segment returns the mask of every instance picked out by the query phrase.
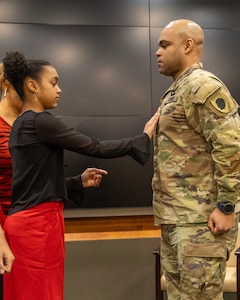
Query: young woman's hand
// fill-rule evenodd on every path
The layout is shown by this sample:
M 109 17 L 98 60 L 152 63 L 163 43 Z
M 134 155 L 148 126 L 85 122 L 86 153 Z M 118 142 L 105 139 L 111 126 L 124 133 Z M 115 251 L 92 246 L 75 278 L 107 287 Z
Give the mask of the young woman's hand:
M 153 134 L 154 132 L 160 116 L 160 108 L 158 108 L 158 110 L 156 112 L 151 118 L 145 125 L 143 132 L 147 134 L 151 140 L 153 136 Z
M 81 175 L 82 182 L 83 188 L 92 187 L 98 187 L 100 184 L 102 180 L 102 176 L 105 175 L 109 174 L 108 173 L 106 170 L 95 168 L 87 168 Z

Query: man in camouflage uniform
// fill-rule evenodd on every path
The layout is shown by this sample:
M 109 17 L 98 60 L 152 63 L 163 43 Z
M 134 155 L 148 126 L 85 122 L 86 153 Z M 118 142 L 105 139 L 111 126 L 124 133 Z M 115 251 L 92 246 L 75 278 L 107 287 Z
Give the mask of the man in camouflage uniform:
M 225 275 L 226 261 L 236 242 L 239 206 L 238 199 L 240 184 L 240 121 L 238 113 L 238 106 L 226 87 L 215 75 L 202 69 L 201 59 L 204 37 L 203 31 L 197 24 L 190 20 L 175 20 L 167 25 L 162 31 L 158 42 L 159 48 L 156 53 L 158 65 L 160 73 L 172 77 L 174 82 L 164 94 L 160 101 L 161 114 L 156 131 L 154 146 L 154 174 L 152 182 L 153 192 L 153 207 L 155 224 L 161 227 L 162 238 L 161 247 L 162 266 L 167 282 L 167 292 L 169 300 L 187 299 L 200 300 L 211 299 L 218 300 L 223 299 L 222 287 Z

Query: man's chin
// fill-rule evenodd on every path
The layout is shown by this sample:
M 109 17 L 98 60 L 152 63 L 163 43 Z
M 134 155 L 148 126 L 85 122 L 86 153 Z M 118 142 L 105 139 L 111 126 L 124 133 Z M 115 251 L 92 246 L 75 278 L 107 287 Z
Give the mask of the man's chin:
M 163 68 L 159 68 L 159 73 L 165 75 L 166 73 L 164 69 Z

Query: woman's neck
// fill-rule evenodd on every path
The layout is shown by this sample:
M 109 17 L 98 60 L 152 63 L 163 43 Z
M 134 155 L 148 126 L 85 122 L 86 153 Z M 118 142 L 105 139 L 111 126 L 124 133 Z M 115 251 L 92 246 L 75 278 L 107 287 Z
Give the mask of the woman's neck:
M 11 127 L 13 123 L 14 122 L 21 112 L 21 108 L 20 107 L 16 107 L 13 105 L 12 105 L 7 101 L 2 99 L 0 102 L 0 115 Z
M 30 110 L 34 111 L 35 112 L 41 112 L 45 111 L 45 109 L 37 103 L 35 104 L 31 103 L 27 103 L 27 102 L 23 104 L 22 113 L 27 111 Z

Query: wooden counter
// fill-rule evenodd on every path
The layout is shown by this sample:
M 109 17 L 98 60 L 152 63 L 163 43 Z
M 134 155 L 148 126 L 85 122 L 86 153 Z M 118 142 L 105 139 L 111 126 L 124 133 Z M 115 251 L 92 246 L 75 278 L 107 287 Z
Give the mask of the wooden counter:
M 127 208 L 125 209 L 112 209 L 90 210 L 67 210 L 64 212 L 65 216 L 65 241 L 80 240 L 96 240 L 111 239 L 144 238 L 160 237 L 160 229 L 154 225 L 151 208 Z

